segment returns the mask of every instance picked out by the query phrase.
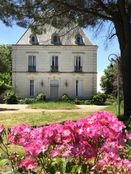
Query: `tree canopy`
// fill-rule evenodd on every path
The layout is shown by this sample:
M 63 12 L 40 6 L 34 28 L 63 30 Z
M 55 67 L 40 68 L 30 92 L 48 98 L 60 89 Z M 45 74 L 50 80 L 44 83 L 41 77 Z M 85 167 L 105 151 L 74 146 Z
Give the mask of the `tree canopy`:
M 11 46 L 7 45 L 0 45 L 0 72 L 6 72 L 11 73 L 11 68 L 12 64 L 11 59 Z
M 12 68 L 11 64 L 12 66 L 11 55 L 11 46 L 7 45 L 0 45 L 0 102 L 2 101 L 2 97 L 4 96 L 1 96 L 5 91 L 11 88 L 11 66 Z
M 116 35 L 118 39 L 120 47 L 121 53 L 121 58 L 120 60 L 123 79 L 124 103 L 124 113 L 128 118 L 131 114 L 131 73 L 131 14 L 131 0 L 16 0 L 18 1 L 12 0 L 6 0 L 1 2 L 0 9 L 0 18 L 6 25 L 10 25 L 12 20 L 15 20 L 18 25 L 25 26 L 30 26 L 32 22 L 34 22 L 32 26 L 34 30 L 40 26 L 44 25 L 46 23 L 50 23 L 60 28 L 70 25 L 73 22 L 82 27 L 86 27 L 89 26 L 101 28 L 104 22 L 110 21 L 111 25 L 108 37 L 111 38 Z
M 118 71 L 118 67 L 116 66 L 119 66 L 115 63 L 110 65 L 104 70 L 104 74 L 101 78 L 101 81 L 100 85 L 102 89 L 105 93 L 106 94 L 113 95 L 115 98 L 118 94 L 117 95 L 118 91 L 118 77 L 119 79 L 119 87 L 121 95 L 121 98 L 123 93 L 122 90 L 122 78 L 121 73 L 122 72 Z

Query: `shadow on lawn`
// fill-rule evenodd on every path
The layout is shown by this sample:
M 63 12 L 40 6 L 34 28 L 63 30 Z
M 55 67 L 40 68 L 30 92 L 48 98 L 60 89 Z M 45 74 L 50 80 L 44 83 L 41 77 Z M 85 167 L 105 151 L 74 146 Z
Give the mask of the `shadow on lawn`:
M 9 108 L 11 109 L 4 108 L 0 108 L 0 111 L 15 111 L 19 109 L 15 109 Z

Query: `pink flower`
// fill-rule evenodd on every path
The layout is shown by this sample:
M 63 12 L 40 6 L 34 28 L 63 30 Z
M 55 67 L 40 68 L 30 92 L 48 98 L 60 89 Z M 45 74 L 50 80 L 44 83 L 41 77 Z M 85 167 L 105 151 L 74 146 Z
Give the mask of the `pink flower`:
M 28 157 L 27 157 L 20 163 L 19 168 L 23 168 L 29 171 L 30 171 L 34 170 L 37 166 L 37 163 L 33 160 L 32 159 L 29 155 Z
M 130 134 L 127 130 L 125 131 L 126 137 L 127 139 L 131 140 L 131 132 Z
M 51 157 L 54 157 L 52 158 L 59 156 L 60 154 L 60 152 L 56 150 L 52 150 L 50 153 Z
M 29 141 L 31 137 L 30 138 L 31 127 L 27 126 L 29 125 L 21 124 L 23 125 L 16 126 L 11 129 L 8 137 L 9 141 L 10 142 L 14 144 L 22 145 L 22 146 L 26 145 L 27 141 L 28 143 Z
M 62 153 L 62 157 L 66 158 L 70 156 L 71 155 L 71 151 L 69 150 L 67 150 Z
M 6 128 L 2 125 L 0 125 L 0 133 L 2 133 L 5 129 Z
M 37 139 L 32 141 L 31 141 L 27 144 L 25 145 L 27 146 L 24 146 L 25 151 L 29 154 L 34 157 L 38 156 L 40 153 L 44 153 L 46 150 L 47 152 L 48 146 L 47 142 L 41 139 Z

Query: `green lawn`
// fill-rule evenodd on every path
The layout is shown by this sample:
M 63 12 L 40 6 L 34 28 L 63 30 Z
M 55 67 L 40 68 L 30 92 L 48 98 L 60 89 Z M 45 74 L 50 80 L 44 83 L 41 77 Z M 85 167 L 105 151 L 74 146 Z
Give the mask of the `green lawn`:
M 4 126 L 6 127 L 10 127 L 18 125 L 23 123 L 28 124 L 32 126 L 38 126 L 48 124 L 55 122 L 62 122 L 68 120 L 78 120 L 83 117 L 91 115 L 89 114 L 91 113 L 79 112 L 59 112 L 51 113 L 47 112 L 43 112 L 41 113 L 26 113 L 4 114 L 0 114 L 0 124 L 6 125 Z
M 30 109 L 31 108 L 38 109 L 76 109 L 77 107 L 75 104 L 70 102 L 71 103 L 67 102 L 54 102 L 51 101 L 47 102 L 38 102 L 31 104 L 29 104 Z
M 113 114 L 117 116 L 118 112 L 117 111 L 117 103 L 113 103 L 113 104 L 106 107 L 107 108 L 103 110 L 105 110 L 112 113 Z M 124 106 L 122 102 L 121 104 L 120 111 L 120 115 L 123 115 L 124 111 Z
M 6 128 L 10 128 L 13 126 L 15 126 L 23 123 L 28 124 L 32 126 L 39 126 L 49 124 L 55 122 L 63 122 L 67 120 L 78 120 L 82 118 L 90 115 L 92 113 L 80 112 L 73 112 L 70 110 L 70 112 L 52 112 L 32 113 L 15 113 L 11 114 L 7 113 L 3 114 L 0 114 L 0 124 L 6 125 L 5 126 Z M 56 102 L 48 102 L 44 103 L 40 103 L 30 104 L 29 107 L 46 109 L 72 109 L 76 108 L 75 104 L 70 103 Z M 8 162 L 6 166 L 5 163 L 5 161 L 7 157 L 0 151 L 1 156 L 0 157 L 0 173 L 5 173 L 3 172 L 9 170 L 10 166 L 9 168 Z M 108 111 L 116 115 L 117 115 L 117 106 L 115 103 L 114 105 L 110 105 L 105 109 L 103 110 Z M 13 147 L 11 145 L 10 150 L 10 152 L 13 152 L 15 147 L 15 152 L 16 150 L 19 154 L 23 154 L 23 150 L 21 147 L 17 146 Z M 122 108 L 121 110 L 123 113 L 123 106 L 120 108 Z M 93 114 L 93 111 L 92 112 Z
M 70 109 L 70 112 L 50 112 L 32 113 L 13 113 L 9 114 L 5 113 L 6 114 L 0 114 L 0 124 L 2 124 L 6 126 L 7 127 L 12 127 L 12 126 L 24 123 L 34 126 L 41 125 L 49 124 L 55 122 L 62 122 L 68 120 L 78 120 L 83 117 L 88 116 L 92 113 L 80 112 L 72 112 Z M 30 104 L 29 107 L 38 108 L 57 109 L 67 108 L 73 109 L 73 107 L 76 108 L 75 104 L 70 103 L 56 102 L 47 102 L 45 103 L 40 103 Z M 114 105 L 110 105 L 103 110 L 108 111 L 114 114 L 115 115 L 117 115 L 117 107 L 115 103 Z M 121 115 L 123 112 L 123 107 L 121 107 Z M 93 111 L 92 112 L 93 114 Z

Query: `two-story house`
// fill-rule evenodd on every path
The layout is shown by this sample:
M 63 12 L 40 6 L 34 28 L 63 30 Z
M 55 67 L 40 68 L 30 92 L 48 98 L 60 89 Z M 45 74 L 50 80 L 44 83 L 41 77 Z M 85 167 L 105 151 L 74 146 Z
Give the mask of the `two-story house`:
M 84 99 L 89 98 L 96 93 L 97 81 L 97 68 L 96 70 L 97 62 L 97 52 L 97 46 L 93 45 L 89 40 L 81 28 L 78 27 L 73 30 L 68 31 L 67 27 L 62 30 L 57 29 L 50 25 L 45 25 L 41 33 L 39 34 L 33 34 L 30 29 L 27 30 L 15 45 L 13 45 L 12 59 L 13 65 L 12 71 L 13 89 L 18 97 L 32 97 L 37 95 L 38 93 L 43 92 L 45 93 L 48 99 L 55 100 L 59 99 L 63 94 L 67 94 L 71 98 L 79 97 Z

